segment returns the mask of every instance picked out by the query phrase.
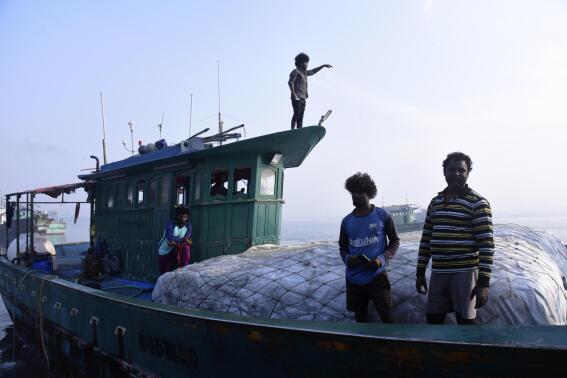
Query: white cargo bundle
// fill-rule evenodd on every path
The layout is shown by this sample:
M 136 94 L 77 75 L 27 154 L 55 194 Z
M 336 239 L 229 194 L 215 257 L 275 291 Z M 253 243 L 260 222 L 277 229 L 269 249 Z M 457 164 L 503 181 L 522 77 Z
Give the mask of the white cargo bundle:
M 257 246 L 239 255 L 216 257 L 163 275 L 158 279 L 152 298 L 156 302 L 192 308 L 234 313 L 248 316 L 281 319 L 353 322 L 353 315 L 345 309 L 345 291 L 344 264 L 340 258 L 336 242 L 313 242 L 294 246 Z M 567 274 L 567 249 L 556 236 L 515 225 L 496 225 L 495 230 L 496 252 L 488 304 L 478 311 L 479 323 L 503 325 L 567 325 L 567 292 L 564 278 Z M 401 323 L 425 323 L 426 297 L 415 292 L 415 267 L 420 234 L 416 233 L 402 234 L 402 244 L 389 269 L 395 321 Z M 447 322 L 454 322 L 454 317 L 449 317 Z

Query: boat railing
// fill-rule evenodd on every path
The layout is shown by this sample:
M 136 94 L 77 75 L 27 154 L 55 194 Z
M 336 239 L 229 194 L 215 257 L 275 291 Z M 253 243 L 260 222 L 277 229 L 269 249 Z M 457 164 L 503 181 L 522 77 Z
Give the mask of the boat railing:
M 94 196 L 91 196 L 91 201 L 65 201 L 65 194 L 73 193 L 77 188 L 83 188 L 87 191 L 94 187 L 94 183 L 88 181 L 79 183 L 56 186 L 6 194 L 4 200 L 7 206 L 14 206 L 13 218 L 15 218 L 16 236 L 16 258 L 19 259 L 22 254 L 29 253 L 33 256 L 34 252 L 34 235 L 35 231 L 34 222 L 34 217 L 29 216 L 22 219 L 21 214 L 21 210 L 26 211 L 30 214 L 34 214 L 34 207 L 41 204 L 69 204 L 86 203 L 90 204 L 91 223 L 94 215 Z M 9 245 L 11 241 L 9 235 L 9 228 L 5 226 L 6 238 L 5 245 L 0 247 L 0 256 L 6 256 Z M 61 196 L 61 199 L 56 201 L 38 201 L 34 198 L 38 195 L 46 195 L 55 199 Z M 19 234 L 26 234 L 25 249 L 22 251 L 20 244 Z M 20 220 L 25 220 L 25 225 L 23 229 L 20 229 Z M 90 240 L 91 246 L 95 243 L 91 235 Z

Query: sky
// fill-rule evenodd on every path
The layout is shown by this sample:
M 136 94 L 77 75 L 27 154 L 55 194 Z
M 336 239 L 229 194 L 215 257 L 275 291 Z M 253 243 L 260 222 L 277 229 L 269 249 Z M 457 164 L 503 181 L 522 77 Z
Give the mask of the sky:
M 217 60 L 220 64 L 221 106 L 226 128 L 245 122 L 247 138 L 289 129 L 292 110 L 287 82 L 296 54 L 303 51 L 311 55 L 310 67 L 328 63 L 334 66 L 311 77 L 304 125 L 314 125 L 329 108 L 334 112 L 325 124 L 327 135 L 300 167 L 286 171 L 284 219 L 340 217 L 353 209 L 344 185 L 345 178 L 358 171 L 370 173 L 379 189 L 375 204 L 415 203 L 424 206 L 445 185 L 441 165 L 448 152 L 461 151 L 471 155 L 474 164 L 468 184 L 491 202 L 495 215 L 567 214 L 567 179 L 563 171 L 567 158 L 567 1 L 458 1 L 452 0 L 344 1 L 16 1 L 0 0 L 0 189 L 3 193 L 77 181 L 77 175 L 94 166 L 90 154 L 102 157 L 100 91 L 104 93 L 106 133 L 110 162 L 129 157 L 121 142 L 130 138 L 128 121 L 134 122 L 134 137 L 147 143 L 159 139 L 158 123 L 165 112 L 163 134 L 171 145 L 189 136 L 189 97 L 193 94 L 192 132 L 216 126 L 217 98 Z

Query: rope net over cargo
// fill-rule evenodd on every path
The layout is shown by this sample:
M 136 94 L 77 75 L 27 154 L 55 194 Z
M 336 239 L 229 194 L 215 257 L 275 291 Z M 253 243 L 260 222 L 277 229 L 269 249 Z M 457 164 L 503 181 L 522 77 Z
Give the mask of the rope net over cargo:
M 336 242 L 324 241 L 291 246 L 256 246 L 241 254 L 216 257 L 161 275 L 151 297 L 157 302 L 192 308 L 233 313 L 254 317 L 322 321 L 354 322 L 354 315 L 346 310 L 344 268 Z M 556 236 L 515 225 L 496 225 L 495 230 L 495 257 L 488 303 L 476 313 L 480 324 L 515 325 L 567 325 L 567 289 L 564 284 L 567 273 L 567 249 Z M 403 234 L 400 249 L 388 268 L 388 275 L 391 282 L 394 320 L 399 323 L 425 323 L 426 296 L 415 293 L 415 276 L 419 233 Z M 454 317 L 449 317 L 448 322 L 454 322 Z

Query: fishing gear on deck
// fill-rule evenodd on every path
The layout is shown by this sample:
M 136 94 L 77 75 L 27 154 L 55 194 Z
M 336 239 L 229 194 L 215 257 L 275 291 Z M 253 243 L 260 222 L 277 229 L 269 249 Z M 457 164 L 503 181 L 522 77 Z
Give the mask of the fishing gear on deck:
M 203 137 L 203 142 L 207 143 L 214 142 L 223 142 L 230 139 L 236 139 L 241 137 L 240 133 L 228 133 L 230 132 L 240 128 L 244 128 L 245 124 L 241 124 L 239 125 L 231 128 L 227 130 L 213 135 L 208 137 Z
M 192 139 L 200 135 L 209 131 L 209 128 L 206 128 L 197 133 L 191 136 L 186 140 L 188 140 Z

